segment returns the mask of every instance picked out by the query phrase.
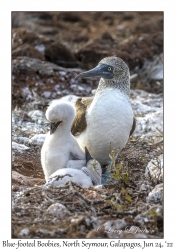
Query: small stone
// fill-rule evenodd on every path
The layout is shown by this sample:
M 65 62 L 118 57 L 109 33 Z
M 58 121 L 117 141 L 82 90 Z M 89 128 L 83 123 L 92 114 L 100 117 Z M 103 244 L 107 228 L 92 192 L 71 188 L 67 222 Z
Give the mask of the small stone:
M 59 219 L 63 219 L 67 216 L 70 216 L 70 213 L 65 206 L 60 203 L 57 203 L 53 204 L 50 206 L 49 207 L 46 212 L 46 213 L 58 218 Z
M 97 186 L 93 186 L 92 189 L 99 190 L 105 189 L 104 188 L 104 186 L 102 185 L 95 185 Z
M 109 238 L 118 238 L 119 236 L 123 231 L 126 227 L 127 225 L 126 221 L 123 219 L 115 219 L 117 220 L 108 221 L 105 223 L 103 225 L 105 232 L 107 232 Z
M 94 239 L 104 238 L 108 238 L 108 236 L 106 232 L 104 231 L 106 230 L 101 230 L 100 227 L 95 228 L 97 229 L 93 229 L 88 232 L 86 236 L 86 238 L 91 238 L 89 239 L 96 238 Z
M 64 71 L 59 71 L 59 73 L 61 76 L 65 76 L 66 74 L 66 72 Z
M 36 45 L 35 48 L 36 49 L 44 55 L 45 53 L 45 48 L 44 44 L 39 44 L 41 45 Z
M 163 183 L 156 185 L 154 189 L 151 191 L 146 199 L 146 202 L 149 203 L 153 202 L 156 203 L 162 203 L 163 201 Z
M 40 119 L 44 117 L 44 113 L 42 111 L 38 110 L 33 110 L 29 112 L 28 111 L 28 115 L 35 121 L 38 121 L 36 120 Z
M 146 192 L 147 194 L 151 191 L 152 187 L 148 184 L 142 183 L 140 187 L 139 192 Z
M 147 216 L 146 218 L 147 215 L 143 215 L 142 213 L 140 214 L 139 214 L 135 217 L 134 222 L 136 222 L 136 223 L 140 225 L 138 226 L 144 227 L 145 223 L 147 219 Z
M 19 187 L 16 185 L 12 185 L 12 191 L 16 192 L 17 191 L 19 190 Z
M 42 146 L 42 145 L 44 142 L 46 135 L 47 134 L 37 134 L 33 136 L 29 141 L 29 143 L 33 145 L 37 145 Z
M 98 224 L 98 220 L 97 217 L 92 216 L 90 217 L 85 218 L 85 223 L 87 227 L 91 226 L 92 224 L 93 228 L 96 228 Z
M 33 99 L 32 94 L 28 87 L 24 87 L 22 90 L 22 94 L 23 98 L 25 98 L 27 100 L 32 100 Z
M 72 220 L 70 222 L 75 225 L 80 225 L 84 220 L 84 216 L 76 216 L 70 219 Z
M 148 179 L 149 178 L 151 177 L 154 181 L 158 182 L 159 181 L 163 181 L 163 154 L 160 155 L 160 156 L 155 159 L 151 160 L 148 164 L 145 171 L 145 175 Z
M 51 92 L 49 91 L 44 91 L 42 94 L 43 97 L 47 99 L 50 98 L 51 94 Z
M 158 218 L 161 218 L 163 221 L 163 206 L 158 204 L 155 210 L 156 213 Z
M 12 149 L 16 149 L 17 151 L 21 152 L 25 150 L 28 150 L 30 148 L 26 146 L 25 145 L 16 143 L 17 142 L 12 142 Z
M 60 89 L 60 85 L 58 84 L 57 83 L 54 87 L 54 90 L 57 91 Z
M 80 91 L 84 91 L 84 88 L 82 86 L 78 86 L 78 88 Z
M 21 230 L 19 234 L 21 236 L 25 236 L 29 235 L 30 231 L 28 228 L 25 228 Z

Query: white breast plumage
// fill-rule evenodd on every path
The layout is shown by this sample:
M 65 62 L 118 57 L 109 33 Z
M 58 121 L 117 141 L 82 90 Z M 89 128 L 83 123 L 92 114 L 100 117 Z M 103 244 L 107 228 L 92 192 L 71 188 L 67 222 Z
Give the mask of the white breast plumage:
M 106 162 L 110 160 L 109 155 L 110 151 L 110 147 L 119 149 L 119 151 L 124 147 L 127 141 L 132 127 L 133 121 L 133 114 L 131 106 L 127 96 L 123 94 L 120 90 L 116 89 L 108 90 L 110 91 L 105 90 L 105 94 L 95 97 L 91 105 L 87 111 L 86 117 L 87 125 L 86 131 L 78 136 L 77 139 L 81 147 L 83 148 L 85 142 L 90 151 L 92 157 L 98 160 L 101 164 L 105 164 Z

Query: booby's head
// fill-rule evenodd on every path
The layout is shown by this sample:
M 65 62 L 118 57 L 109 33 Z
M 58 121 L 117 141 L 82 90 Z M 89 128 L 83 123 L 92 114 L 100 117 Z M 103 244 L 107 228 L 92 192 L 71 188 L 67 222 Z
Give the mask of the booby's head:
M 106 80 L 118 78 L 129 76 L 129 69 L 125 62 L 120 58 L 110 56 L 112 57 L 107 57 L 102 59 L 96 67 L 88 71 L 82 73 L 77 76 L 76 78 L 80 77 L 84 78 L 89 77 L 100 77 L 106 79 Z
M 75 117 L 76 111 L 75 112 L 75 107 L 70 102 L 66 101 L 58 100 L 53 100 L 50 105 L 46 111 L 46 117 L 49 122 L 50 120 L 50 134 L 52 134 L 55 132 L 59 125 L 65 126 L 71 128 L 72 123 Z

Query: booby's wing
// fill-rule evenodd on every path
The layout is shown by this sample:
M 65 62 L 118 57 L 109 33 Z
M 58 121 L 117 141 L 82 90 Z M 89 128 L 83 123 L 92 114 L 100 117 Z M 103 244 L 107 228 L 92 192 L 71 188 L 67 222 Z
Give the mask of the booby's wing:
M 133 121 L 133 123 L 132 128 L 130 132 L 130 137 L 132 135 L 135 129 L 136 125 L 136 120 L 134 116 Z
M 85 118 L 87 108 L 91 105 L 92 102 L 94 97 L 93 96 L 91 97 L 86 97 L 78 98 L 75 104 L 76 112 L 76 116 L 73 122 L 72 126 L 71 131 L 73 135 L 77 135 L 81 133 L 85 130 L 87 125 L 86 120 L 86 116 Z

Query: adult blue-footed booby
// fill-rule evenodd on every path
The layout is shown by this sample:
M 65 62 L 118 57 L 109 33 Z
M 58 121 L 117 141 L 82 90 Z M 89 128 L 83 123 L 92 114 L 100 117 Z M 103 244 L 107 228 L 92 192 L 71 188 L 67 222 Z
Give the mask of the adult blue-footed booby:
M 86 165 L 85 156 L 84 152 L 80 148 L 75 138 L 71 133 L 71 129 L 72 123 L 75 117 L 75 107 L 70 102 L 66 101 L 59 100 L 55 100 L 51 102 L 51 103 L 46 112 L 46 117 L 49 122 L 50 120 L 50 131 L 46 136 L 43 146 L 41 150 L 41 161 L 46 181 L 48 180 L 49 176 L 57 170 L 68 167 L 80 169 Z
M 94 158 L 102 164 L 106 164 L 110 161 L 109 154 L 111 149 L 117 149 L 118 153 L 126 144 L 129 137 L 133 132 L 135 128 L 135 120 L 130 101 L 130 77 L 129 68 L 123 60 L 117 57 L 106 57 L 100 61 L 97 67 L 86 72 L 81 73 L 76 77 L 94 77 L 96 76 L 101 77 L 99 83 L 95 96 L 89 97 L 78 98 L 75 104 L 76 110 L 76 116 L 72 125 L 72 134 L 75 135 L 79 144 L 82 149 L 86 146 L 93 158 Z

